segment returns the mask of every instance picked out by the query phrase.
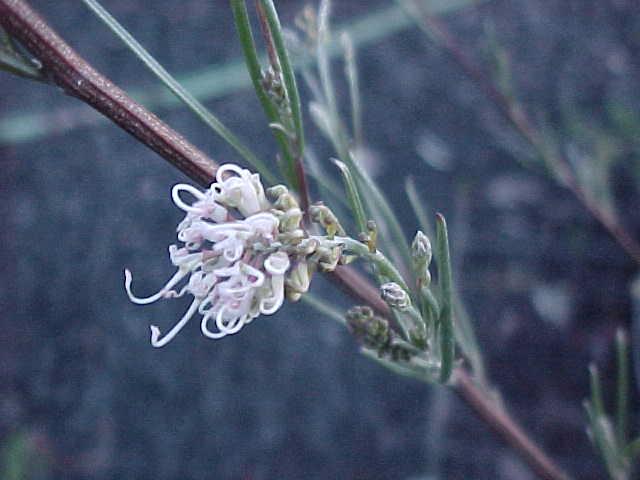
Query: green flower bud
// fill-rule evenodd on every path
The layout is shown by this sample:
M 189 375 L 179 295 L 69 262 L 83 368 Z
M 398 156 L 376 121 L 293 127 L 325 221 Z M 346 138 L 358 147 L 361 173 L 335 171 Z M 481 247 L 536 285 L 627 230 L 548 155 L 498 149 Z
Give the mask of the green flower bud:
M 350 309 L 346 315 L 347 326 L 356 339 L 361 342 L 364 346 L 378 351 L 380 355 L 387 351 L 391 338 L 391 333 L 388 322 L 384 319 L 375 315 L 372 309 L 367 306 L 357 306 Z
M 286 293 L 288 300 L 295 301 L 299 300 L 302 294 L 308 291 L 311 279 L 308 262 L 304 261 L 300 261 L 291 269 L 286 279 L 285 286 L 286 284 Z
M 430 241 L 428 237 L 421 231 L 417 231 L 411 246 L 411 252 L 412 258 L 415 264 L 422 264 L 425 268 L 429 266 L 432 258 L 432 249 Z
M 326 206 L 320 202 L 309 207 L 309 212 L 312 222 L 319 223 L 325 230 L 330 239 L 337 234 L 341 236 L 345 235 L 345 232 L 334 213 Z
M 299 209 L 299 205 L 297 201 L 294 196 L 290 193 L 287 187 L 283 185 L 276 185 L 267 189 L 267 195 L 274 199 L 273 205 L 277 209 L 286 212 L 293 209 Z
M 418 231 L 416 234 L 411 246 L 411 253 L 414 271 L 415 271 L 418 284 L 421 287 L 427 287 L 431 281 L 431 275 L 429 269 L 429 265 L 432 259 L 432 249 L 431 244 L 427 236 L 422 231 Z
M 416 348 L 401 340 L 391 328 L 387 320 L 375 314 L 373 310 L 367 306 L 357 306 L 350 309 L 346 315 L 347 326 L 356 339 L 366 348 L 376 351 L 379 357 L 384 357 L 389 358 L 394 361 L 409 361 L 418 351 Z

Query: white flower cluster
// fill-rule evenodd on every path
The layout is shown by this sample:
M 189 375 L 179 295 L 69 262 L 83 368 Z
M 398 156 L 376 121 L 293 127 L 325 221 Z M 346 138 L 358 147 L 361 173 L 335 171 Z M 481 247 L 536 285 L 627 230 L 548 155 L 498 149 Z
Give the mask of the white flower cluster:
M 202 315 L 201 330 L 205 336 L 216 339 L 236 333 L 260 314 L 274 314 L 281 306 L 286 294 L 294 300 L 308 289 L 311 270 L 306 257 L 317 250 L 319 241 L 308 237 L 300 228 L 302 214 L 295 201 L 282 186 L 272 188 L 278 199 L 273 206 L 267 199 L 258 174 L 254 174 L 233 164 L 225 164 L 218 169 L 215 181 L 205 193 L 187 184 L 176 184 L 172 190 L 173 202 L 187 214 L 178 227 L 178 239 L 184 246 L 170 245 L 169 250 L 171 262 L 179 269 L 157 294 L 144 298 L 135 297 L 131 290 L 131 272 L 125 269 L 125 288 L 131 301 L 138 304 L 148 304 L 164 298 L 180 297 L 188 293 L 194 298 L 186 313 L 172 329 L 162 336 L 158 327 L 151 325 L 151 343 L 155 348 L 168 344 L 196 313 Z M 182 195 L 185 191 L 196 198 L 191 204 L 184 201 Z M 175 288 L 185 280 L 186 284 L 180 288 Z

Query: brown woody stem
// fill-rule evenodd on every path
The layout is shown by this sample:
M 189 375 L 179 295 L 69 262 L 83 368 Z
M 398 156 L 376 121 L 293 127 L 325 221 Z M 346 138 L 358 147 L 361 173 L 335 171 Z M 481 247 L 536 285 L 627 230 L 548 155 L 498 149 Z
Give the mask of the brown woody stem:
M 26 2 L 19 0 L 1 0 L 0 5 L 0 22 L 5 30 L 24 45 L 43 64 L 43 71 L 49 80 L 60 87 L 67 93 L 90 105 L 157 153 L 195 181 L 205 186 L 209 185 L 217 167 L 216 163 L 172 129 L 94 69 L 67 44 L 56 33 Z
M 0 0 L 0 23 L 5 30 L 19 41 L 36 57 L 42 62 L 44 71 L 50 81 L 71 95 L 90 105 L 201 185 L 208 186 L 214 178 L 217 167 L 216 163 L 95 70 L 56 34 L 40 16 L 23 0 Z M 542 478 L 550 480 L 564 480 L 568 478 L 523 432 L 521 428 L 487 394 L 477 387 L 466 370 L 459 366 L 454 375 L 454 387 L 462 399 L 466 402 L 510 445 L 520 453 L 524 459 Z M 377 288 L 356 271 L 348 267 L 339 267 L 334 273 L 351 295 L 372 306 L 381 313 L 388 313 L 388 307 L 380 298 Z
M 588 212 L 601 224 L 635 262 L 640 264 L 640 245 L 623 226 L 617 218 L 597 204 L 592 195 L 581 186 L 573 171 L 567 158 L 560 152 L 551 153 L 545 147 L 542 136 L 519 103 L 510 99 L 498 89 L 466 52 L 442 22 L 432 15 L 424 13 L 418 20 L 431 32 L 438 43 L 451 57 L 465 74 L 477 87 L 494 106 L 500 114 L 514 129 L 551 167 L 560 182 L 569 189 Z
M 506 439 L 510 446 L 519 452 L 528 465 L 532 468 L 540 478 L 547 480 L 569 480 L 569 476 L 562 470 L 536 445 L 532 441 L 522 429 L 508 414 L 501 406 L 497 405 L 495 400 L 476 384 L 467 371 L 461 367 L 454 370 L 452 383 L 454 389 L 461 399 L 465 401 L 497 434 Z

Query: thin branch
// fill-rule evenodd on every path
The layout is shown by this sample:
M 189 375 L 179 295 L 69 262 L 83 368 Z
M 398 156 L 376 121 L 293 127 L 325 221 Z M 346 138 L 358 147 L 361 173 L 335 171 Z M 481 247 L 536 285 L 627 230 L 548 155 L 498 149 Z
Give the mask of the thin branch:
M 495 107 L 501 115 L 534 149 L 554 170 L 559 179 L 574 195 L 583 206 L 609 233 L 635 262 L 640 264 L 640 245 L 616 218 L 603 209 L 585 189 L 581 187 L 573 171 L 567 158 L 559 152 L 552 153 L 545 147 L 543 139 L 524 109 L 517 103 L 512 101 L 500 91 L 466 52 L 442 22 L 437 19 L 434 15 L 423 12 L 416 19 L 426 31 L 428 31 L 443 49 L 458 65 L 465 74 Z
M 159 80 L 203 122 L 234 148 L 245 160 L 250 165 L 261 174 L 262 178 L 271 183 L 275 183 L 277 178 L 265 163 L 261 160 L 207 108 L 187 90 L 107 11 L 95 0 L 83 0 L 86 5 L 131 50 Z
M 172 129 L 94 69 L 54 32 L 48 25 L 26 2 L 19 0 L 0 0 L 0 22 L 5 30 L 24 45 L 41 63 L 45 76 L 69 94 L 90 105 L 182 171 L 195 181 L 205 186 L 209 185 L 217 167 L 216 163 Z
M 201 185 L 208 186 L 214 177 L 217 165 L 203 153 L 166 125 L 96 71 L 64 42 L 23 0 L 0 0 L 0 24 L 12 35 L 21 42 L 42 62 L 45 73 L 65 91 L 91 106 L 123 128 Z M 462 399 L 467 403 L 526 460 L 529 464 L 542 478 L 550 480 L 565 480 L 569 478 L 523 433 L 521 428 L 484 392 L 477 387 L 465 369 L 458 367 L 454 373 L 454 387 Z M 350 294 L 384 314 L 389 315 L 388 305 L 380 298 L 378 289 L 356 271 L 347 267 L 338 267 L 334 275 Z
M 520 426 L 514 422 L 512 418 L 486 393 L 478 387 L 466 371 L 462 368 L 457 368 L 453 375 L 453 387 L 457 394 L 482 418 L 487 422 L 494 431 L 507 440 L 510 446 L 519 452 L 532 469 L 544 480 L 569 480 L 570 477 L 550 460 L 543 451 L 538 448 L 524 432 Z

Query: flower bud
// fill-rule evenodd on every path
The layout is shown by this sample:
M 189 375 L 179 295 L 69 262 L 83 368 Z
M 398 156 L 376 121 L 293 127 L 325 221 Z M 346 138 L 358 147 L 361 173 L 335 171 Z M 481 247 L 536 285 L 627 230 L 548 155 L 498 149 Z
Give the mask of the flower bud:
M 411 246 L 411 252 L 412 258 L 415 264 L 419 263 L 424 266 L 424 268 L 428 267 L 431 261 L 432 257 L 432 249 L 430 241 L 428 237 L 421 231 L 417 231 Z
M 411 246 L 411 255 L 413 263 L 413 266 L 419 286 L 427 287 L 431 281 L 431 275 L 429 269 L 429 265 L 432 258 L 432 249 L 431 244 L 427 236 L 422 231 L 418 231 L 416 234 Z
M 292 301 L 298 301 L 303 293 L 307 292 L 310 286 L 311 276 L 309 270 L 309 264 L 305 261 L 300 261 L 290 272 L 286 280 L 286 290 L 287 298 Z
M 341 236 L 345 235 L 345 232 L 334 213 L 326 206 L 322 203 L 318 203 L 309 207 L 309 213 L 312 221 L 321 225 L 325 230 L 330 239 L 337 234 Z
M 391 282 L 384 284 L 380 287 L 382 299 L 392 308 L 400 310 L 405 310 L 409 308 L 411 304 L 410 298 L 406 291 L 395 282 Z
M 346 315 L 347 326 L 356 339 L 361 342 L 365 347 L 377 350 L 381 354 L 388 348 L 391 337 L 391 332 L 387 321 L 380 317 L 376 316 L 371 308 L 367 306 L 357 306 L 350 309 Z
M 350 309 L 346 315 L 347 326 L 356 339 L 366 348 L 376 351 L 379 357 L 385 357 L 395 361 L 408 361 L 416 354 L 416 349 L 399 339 L 397 335 L 391 328 L 387 320 L 375 314 L 371 308 L 367 306 L 357 306 Z
M 273 206 L 275 209 L 280 210 L 284 212 L 288 211 L 292 209 L 299 209 L 299 205 L 297 201 L 294 196 L 290 193 L 287 187 L 283 185 L 276 185 L 267 189 L 267 194 L 269 197 L 274 199 Z

